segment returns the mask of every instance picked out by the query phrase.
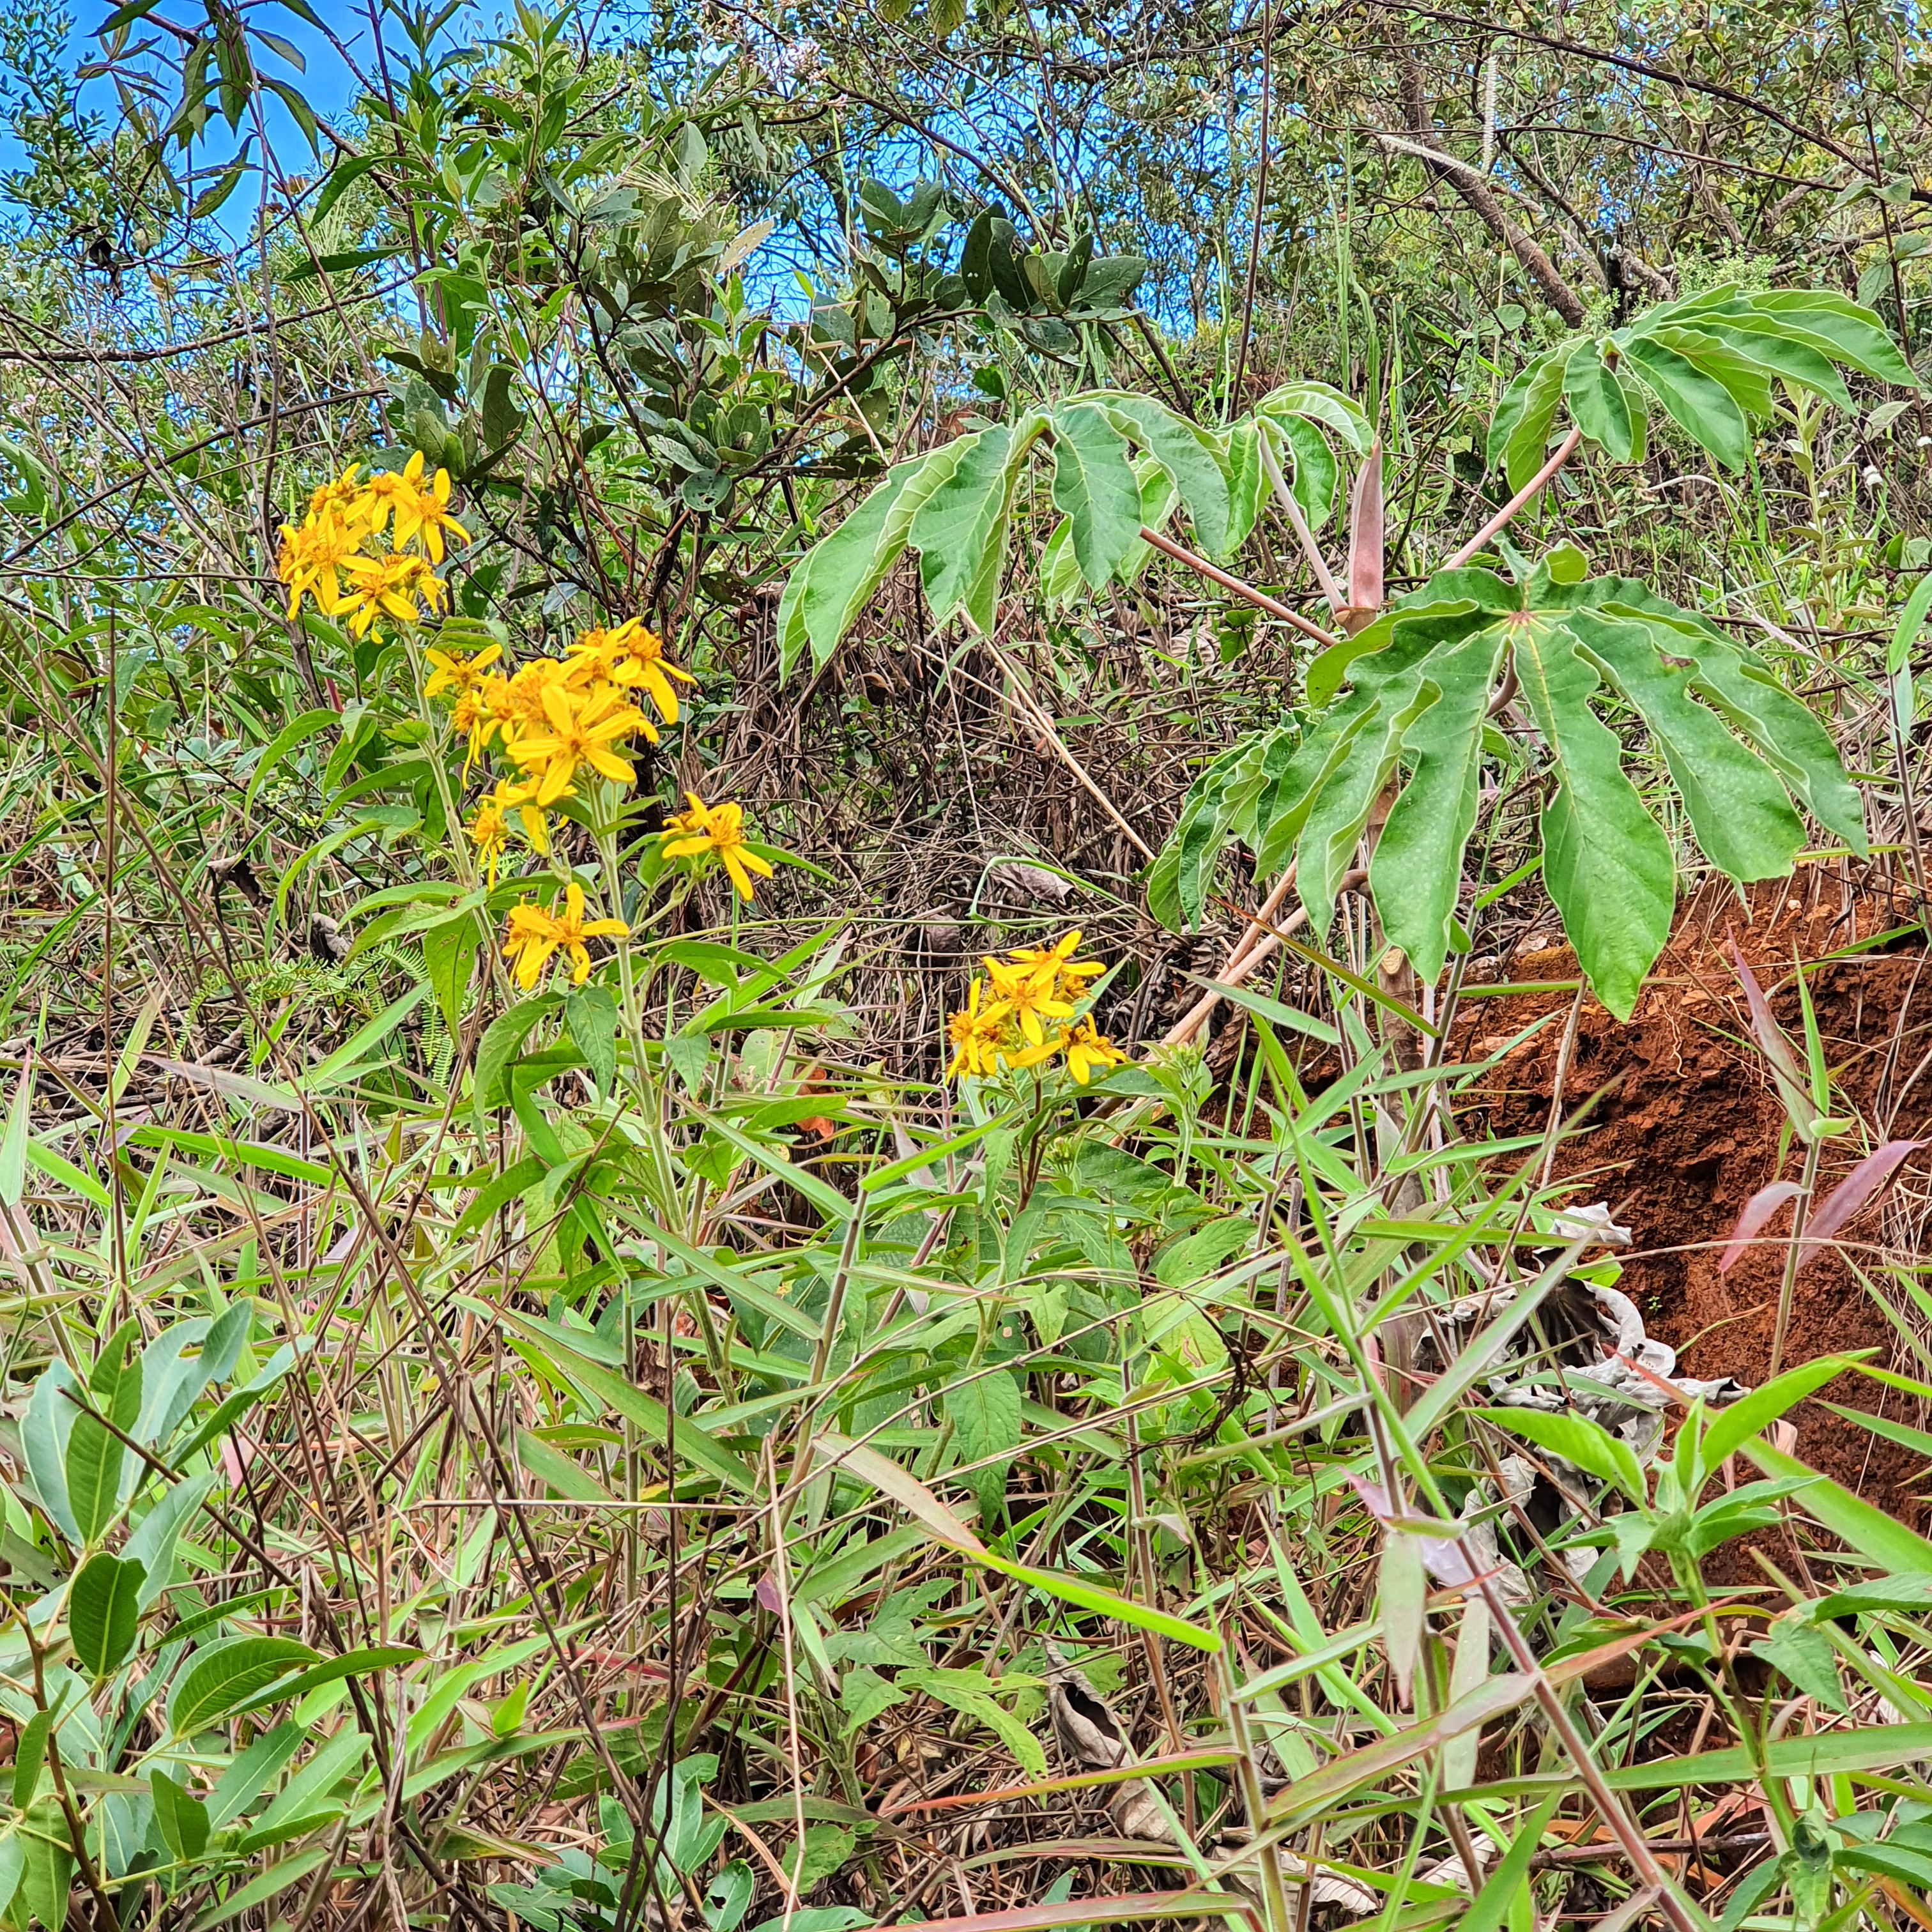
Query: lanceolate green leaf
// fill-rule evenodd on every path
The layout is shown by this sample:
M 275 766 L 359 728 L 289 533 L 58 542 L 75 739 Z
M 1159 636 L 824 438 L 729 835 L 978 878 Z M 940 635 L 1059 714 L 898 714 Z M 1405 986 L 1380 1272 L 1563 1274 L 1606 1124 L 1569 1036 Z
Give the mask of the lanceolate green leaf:
M 1503 626 L 1490 624 L 1431 656 L 1429 674 L 1442 694 L 1406 731 L 1403 744 L 1415 760 L 1410 781 L 1391 808 L 1372 858 L 1371 886 L 1388 935 L 1431 979 L 1442 970 L 1458 892 L 1462 856 L 1476 822 L 1483 746 L 1482 727 L 1507 641 Z
M 1058 412 L 1054 420 L 1053 501 L 1069 519 L 1070 541 L 1084 578 L 1096 590 L 1110 582 L 1139 538 L 1141 495 L 1118 431 L 1099 409 L 1076 404 Z
M 1558 782 L 1541 814 L 1545 881 L 1582 965 L 1600 1000 L 1621 1018 L 1628 1017 L 1647 972 L 1668 938 L 1674 904 L 1675 867 L 1670 843 L 1622 769 L 1621 743 L 1589 706 L 1600 686 L 1598 673 L 1578 650 L 1569 626 L 1537 613 L 1515 624 L 1514 662 L 1531 716 L 1545 738 Z
M 943 624 L 974 600 L 975 618 L 986 617 L 980 628 L 991 628 L 982 587 L 988 558 L 1004 559 L 1015 460 L 1044 426 L 1038 418 L 1025 418 L 1017 429 L 1001 424 L 960 439 L 950 471 L 920 505 L 911 518 L 906 540 L 920 553 L 922 578 L 934 622 Z
M 1692 442 L 1731 469 L 1742 469 L 1749 454 L 1750 435 L 1742 410 L 1722 382 L 1669 346 L 1644 339 L 1629 345 L 1625 354 L 1666 412 Z
M 1628 461 L 1634 453 L 1634 434 L 1629 400 L 1614 370 L 1606 364 L 1599 342 L 1587 340 L 1578 344 L 1564 367 L 1564 392 L 1572 420 L 1589 440 L 1615 461 Z
M 974 439 L 963 438 L 894 466 L 872 495 L 794 568 L 781 602 L 776 625 L 782 671 L 788 674 L 808 644 L 814 666 L 823 664 L 905 548 L 912 518 L 932 492 L 944 482 Z
M 1780 386 L 1817 395 L 1844 410 L 1854 406 L 1840 366 L 1897 385 L 1914 386 L 1917 380 L 1876 315 L 1840 296 L 1816 290 L 1751 294 L 1726 286 L 1648 310 L 1627 327 L 1604 335 L 1572 338 L 1524 367 L 1505 392 L 1491 427 L 1490 460 L 1504 463 L 1511 487 L 1519 487 L 1534 466 L 1554 419 L 1540 413 L 1560 370 L 1562 399 L 1571 422 L 1612 460 L 1641 460 L 1647 410 L 1659 407 L 1701 452 L 1730 468 L 1742 467 L 1749 452 L 1750 422 L 1769 416 Z
M 1169 479 L 1202 547 L 1213 554 L 1221 554 L 1231 547 L 1231 498 L 1228 458 L 1216 436 L 1150 398 L 1126 392 L 1102 392 L 1092 399 L 1119 432 L 1140 445 Z
M 1658 742 L 1703 851 L 1730 878 L 1745 882 L 1785 875 L 1803 841 L 1803 825 L 1775 773 L 1726 730 L 1719 716 L 1690 697 L 1694 669 L 1665 658 L 1654 626 L 1634 616 L 1579 610 L 1570 621 L 1574 635 L 1599 669 L 1640 710 Z

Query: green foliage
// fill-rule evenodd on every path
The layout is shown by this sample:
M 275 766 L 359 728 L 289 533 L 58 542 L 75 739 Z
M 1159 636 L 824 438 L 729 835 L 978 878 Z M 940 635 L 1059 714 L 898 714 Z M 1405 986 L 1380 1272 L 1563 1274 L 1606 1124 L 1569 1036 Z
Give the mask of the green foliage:
M 1918 380 L 1876 316 L 1868 309 L 1824 289 L 1747 293 L 1730 284 L 1648 310 L 1632 325 L 1605 334 L 1572 338 L 1526 363 L 1501 397 L 1489 432 L 1489 460 L 1503 468 L 1512 490 L 1522 488 L 1540 464 L 1560 410 L 1590 446 L 1616 463 L 1641 460 L 1646 452 L 1648 418 L 1658 409 L 1691 444 L 1732 471 L 1744 468 L 1750 457 L 1752 427 L 1772 415 L 1775 384 L 1852 409 L 1840 365 L 1886 382 L 1913 387 Z
M 1387 932 L 1429 979 L 1441 973 L 1452 939 L 1465 849 L 1473 832 L 1492 693 L 1500 682 L 1519 690 L 1546 753 L 1550 784 L 1540 814 L 1544 878 L 1598 997 L 1624 1017 L 1670 930 L 1676 872 L 1670 841 L 1623 768 L 1623 749 L 1598 708 L 1625 705 L 1652 732 L 1700 845 L 1721 872 L 1741 882 L 1787 875 L 1806 836 L 1791 796 L 1856 851 L 1864 850 L 1862 806 L 1825 731 L 1750 652 L 1713 625 L 1627 579 L 1584 579 L 1576 553 L 1559 548 L 1514 585 L 1484 569 L 1444 572 L 1310 667 L 1308 695 L 1319 705 L 1345 677 L 1353 688 L 1298 738 L 1280 732 L 1224 756 L 1193 788 L 1178 830 L 1150 876 L 1150 904 L 1174 924 L 1198 920 L 1215 856 L 1231 836 L 1248 842 L 1264 872 L 1298 854 L 1298 891 L 1319 932 L 1330 922 L 1335 890 L 1382 788 L 1400 770 L 1405 779 L 1376 846 L 1369 876 Z

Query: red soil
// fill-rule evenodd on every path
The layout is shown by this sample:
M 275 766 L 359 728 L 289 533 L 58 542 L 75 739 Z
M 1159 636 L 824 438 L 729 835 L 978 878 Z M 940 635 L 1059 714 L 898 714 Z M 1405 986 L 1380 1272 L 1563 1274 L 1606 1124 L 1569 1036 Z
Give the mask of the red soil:
M 1552 1173 L 1578 1180 L 1576 1202 L 1606 1201 L 1635 1238 L 1622 1282 L 1654 1334 L 1678 1348 L 1682 1373 L 1757 1384 L 1767 1377 L 1784 1250 L 1763 1243 L 1720 1275 L 1718 1250 L 1751 1195 L 1774 1178 L 1798 1177 L 1802 1149 L 1778 1154 L 1783 1109 L 1754 1044 L 1726 940 L 1732 930 L 1781 1024 L 1803 1050 L 1793 960 L 1813 961 L 1901 924 L 1906 914 L 1882 901 L 1845 897 L 1839 879 L 1820 868 L 1751 894 L 1708 892 L 1690 903 L 1628 1026 L 1586 998 L 1562 1088 L 1566 1114 L 1599 1094 L 1582 1128 L 1557 1150 Z M 1916 930 L 1896 946 L 1816 964 L 1808 976 L 1840 1114 L 1856 1113 L 1864 1129 L 1827 1147 L 1819 1196 L 1882 1138 L 1932 1136 L 1932 970 Z M 1826 1354 L 1870 1349 L 1876 1364 L 1932 1381 L 1932 1332 L 1918 1360 L 1880 1302 L 1910 1312 L 1910 1301 L 1881 1264 L 1917 1262 L 1932 1193 L 1932 1147 L 1910 1157 L 1892 1188 L 1866 1206 L 1842 1233 L 1844 1251 L 1820 1254 L 1800 1272 L 1784 1360 L 1787 1367 Z M 1484 1058 L 1540 1018 L 1544 1023 L 1473 1096 L 1465 1125 L 1501 1136 L 1542 1132 L 1550 1116 L 1552 1081 L 1574 994 L 1543 991 L 1465 1001 L 1454 1024 L 1453 1052 L 1466 1062 Z M 1799 1456 L 1904 1521 L 1924 1525 L 1923 1460 L 1811 1401 L 1795 1412 Z M 1925 1427 L 1923 1405 L 1851 1372 L 1820 1391 L 1822 1399 Z M 1577 969 L 1567 948 L 1518 954 L 1509 984 L 1573 979 Z M 1768 1232 L 1788 1232 L 1788 1208 Z

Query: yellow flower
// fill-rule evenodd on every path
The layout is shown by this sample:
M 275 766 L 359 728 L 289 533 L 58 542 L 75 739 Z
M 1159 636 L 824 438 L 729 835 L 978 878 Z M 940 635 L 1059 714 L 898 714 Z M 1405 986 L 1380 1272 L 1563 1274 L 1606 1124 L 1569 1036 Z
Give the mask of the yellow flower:
M 698 856 L 715 852 L 722 862 L 740 898 L 748 902 L 754 896 L 752 873 L 768 879 L 774 875 L 772 864 L 747 848 L 743 826 L 742 806 L 732 802 L 707 807 L 695 792 L 686 792 L 689 811 L 670 820 L 663 830 L 663 856 L 668 859 Z
M 1051 949 L 1024 948 L 1012 950 L 1006 956 L 1012 964 L 1026 969 L 1037 985 L 1054 989 L 1064 997 L 1080 998 L 1084 980 L 1100 975 L 1106 970 L 1101 962 L 1073 960 L 1084 935 L 1077 928 L 1069 932 Z
M 556 659 L 538 658 L 523 666 L 508 680 L 493 677 L 484 680 L 484 699 L 500 730 L 505 752 L 514 757 L 519 736 L 548 730 L 548 721 L 543 704 L 544 692 L 553 684 L 562 681 L 566 668 Z
M 445 531 L 458 544 L 468 544 L 470 534 L 447 510 L 452 484 L 447 469 L 438 469 L 431 483 L 423 482 L 426 459 L 420 451 L 413 454 L 401 472 L 379 472 L 363 487 L 371 504 L 370 529 L 379 532 L 388 525 L 393 512 L 392 548 L 400 552 L 410 540 L 420 538 L 424 552 L 433 563 L 443 560 Z
M 316 518 L 333 512 L 358 534 L 367 529 L 373 506 L 366 494 L 366 487 L 356 482 L 361 465 L 351 463 L 339 477 L 315 489 L 310 497 L 309 515 Z
M 1046 1042 L 1046 1021 L 1071 1018 L 1074 1010 L 1071 1002 L 1058 997 L 1051 972 L 1042 982 L 1040 968 L 988 958 L 982 961 L 992 989 L 1011 1011 L 1029 1046 L 1038 1048 Z
M 1082 1016 L 1058 1042 L 1065 1050 L 1068 1069 L 1078 1084 L 1084 1087 L 1095 1067 L 1107 1070 L 1124 1063 L 1127 1057 L 1095 1028 L 1090 1016 Z
M 338 574 L 356 556 L 362 536 L 332 506 L 309 514 L 300 526 L 284 526 L 278 567 L 279 578 L 290 588 L 289 618 L 298 615 L 302 595 L 311 593 L 324 614 L 333 614 L 341 599 Z
M 614 919 L 584 920 L 584 894 L 574 881 L 567 887 L 562 911 L 547 914 L 532 902 L 513 908 L 508 916 L 504 954 L 512 963 L 515 978 L 525 992 L 534 988 L 552 953 L 561 950 L 572 962 L 572 982 L 580 986 L 590 974 L 591 962 L 585 941 L 594 937 L 628 937 L 629 928 L 624 922 Z
M 664 640 L 653 630 L 645 630 L 643 618 L 634 618 L 610 632 L 610 668 L 606 676 L 622 689 L 646 692 L 658 715 L 668 725 L 678 723 L 678 693 L 670 681 L 674 677 L 682 685 L 698 682 L 688 670 L 681 670 L 664 656 Z
M 494 794 L 482 801 L 466 830 L 476 849 L 478 858 L 486 866 L 488 885 L 493 890 L 496 884 L 499 861 L 508 844 L 508 828 L 500 800 Z
M 502 656 L 502 646 L 494 644 L 472 657 L 433 648 L 426 650 L 426 658 L 435 669 L 424 688 L 424 697 L 434 698 L 449 689 L 462 694 L 478 689 L 483 682 L 482 672 Z
M 468 745 L 463 775 L 464 782 L 490 740 L 502 728 L 502 722 L 492 704 L 490 686 L 506 686 L 508 681 L 497 676 L 481 680 L 476 687 L 464 690 L 458 696 L 451 711 L 452 728 L 467 738 Z
M 503 954 L 511 962 L 518 984 L 526 992 L 534 987 L 548 958 L 559 944 L 558 922 L 534 902 L 525 902 L 511 909 L 507 919 Z
M 944 1076 L 949 1081 L 963 1074 L 975 1077 L 989 1077 L 998 1072 L 1001 1041 L 1010 1009 L 998 1000 L 982 1007 L 986 981 L 976 976 L 970 986 L 967 1006 L 949 1016 L 946 1033 L 955 1052 Z
M 340 568 L 350 584 L 337 602 L 336 610 L 349 613 L 349 628 L 355 637 L 366 636 L 379 614 L 386 613 L 400 622 L 413 623 L 422 613 L 437 609 L 446 594 L 446 586 L 422 557 L 412 555 L 372 558 L 356 555 L 344 559 Z
M 481 860 L 487 863 L 488 885 L 495 887 L 499 861 L 508 844 L 510 813 L 518 814 L 526 838 L 540 855 L 548 851 L 548 822 L 544 812 L 533 803 L 536 788 L 534 782 L 502 779 L 480 805 L 467 830 Z
M 546 806 L 567 790 L 580 765 L 587 765 L 604 776 L 626 785 L 635 782 L 635 768 L 613 752 L 611 743 L 649 725 L 634 707 L 622 704 L 614 688 L 608 686 L 586 696 L 572 693 L 553 682 L 543 690 L 543 702 L 549 730 L 528 735 L 519 734 L 508 748 L 518 763 L 532 772 L 541 770 L 542 780 L 535 802 Z

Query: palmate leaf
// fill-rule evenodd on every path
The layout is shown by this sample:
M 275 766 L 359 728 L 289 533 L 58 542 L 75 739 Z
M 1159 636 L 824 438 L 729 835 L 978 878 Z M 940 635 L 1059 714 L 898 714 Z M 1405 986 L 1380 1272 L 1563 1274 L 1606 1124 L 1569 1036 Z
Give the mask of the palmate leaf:
M 1332 920 L 1334 894 L 1382 788 L 1398 772 L 1404 781 L 1375 849 L 1369 880 L 1387 935 L 1432 980 L 1444 964 L 1464 851 L 1475 824 L 1483 736 L 1492 692 L 1511 667 L 1546 754 L 1551 780 L 1541 818 L 1546 884 L 1584 970 L 1605 1006 L 1625 1018 L 1668 934 L 1676 891 L 1670 840 L 1624 769 L 1623 746 L 1600 712 L 1621 705 L 1640 718 L 1658 748 L 1699 844 L 1714 865 L 1740 883 L 1787 874 L 1805 837 L 1798 802 L 1856 850 L 1865 849 L 1862 803 L 1822 728 L 1742 645 L 1629 578 L 1583 580 L 1580 556 L 1564 546 L 1516 586 L 1480 568 L 1445 572 L 1309 668 L 1309 700 L 1330 707 L 1298 742 L 1281 730 L 1232 747 L 1197 780 L 1150 882 L 1150 907 L 1172 924 L 1198 920 L 1217 854 L 1231 837 L 1244 840 L 1269 872 L 1297 853 L 1298 891 L 1318 932 Z
M 1741 469 L 1749 458 L 1750 422 L 1770 415 L 1777 383 L 1852 407 L 1841 367 L 1894 384 L 1916 386 L 1917 379 L 1873 312 L 1828 291 L 1803 290 L 1749 294 L 1731 285 L 1651 309 L 1624 329 L 1570 338 L 1526 366 L 1507 388 L 1490 427 L 1489 460 L 1503 466 L 1511 490 L 1520 489 L 1541 464 L 1562 412 L 1593 446 L 1617 461 L 1641 458 L 1647 416 L 1659 410 L 1698 448 L 1726 468 Z
M 1132 580 L 1150 554 L 1138 533 L 1184 510 L 1200 548 L 1214 556 L 1229 555 L 1254 528 L 1269 485 L 1260 446 L 1265 436 L 1308 522 L 1317 527 L 1331 514 L 1342 472 L 1331 443 L 1359 454 L 1372 439 L 1361 410 L 1340 392 L 1310 382 L 1287 386 L 1265 399 L 1256 414 L 1222 430 L 1207 430 L 1148 396 L 1114 389 L 1085 392 L 1007 424 L 971 431 L 939 448 L 896 465 L 838 528 L 818 542 L 794 565 L 780 603 L 776 625 L 782 676 L 808 654 L 814 668 L 824 665 L 890 572 L 908 549 L 920 554 L 924 590 L 935 623 L 961 615 L 984 632 L 994 624 L 1018 485 L 1036 448 L 1052 448 L 1053 502 L 1064 513 L 1041 560 L 1049 602 L 1064 602 L 1082 582 L 1092 589 Z

